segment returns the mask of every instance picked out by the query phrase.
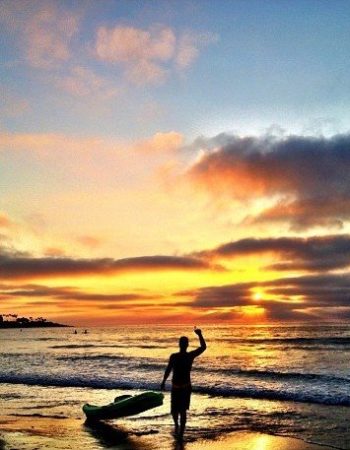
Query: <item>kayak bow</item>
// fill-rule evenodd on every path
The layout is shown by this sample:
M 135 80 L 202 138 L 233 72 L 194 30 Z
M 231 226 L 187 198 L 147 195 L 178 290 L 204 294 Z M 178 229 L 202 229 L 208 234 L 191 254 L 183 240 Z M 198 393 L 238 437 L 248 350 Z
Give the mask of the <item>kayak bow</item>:
M 164 396 L 163 394 L 149 391 L 141 394 L 132 396 L 130 395 L 123 395 L 115 398 L 114 402 L 104 406 L 98 406 L 87 404 L 83 405 L 83 410 L 89 420 L 90 419 L 97 420 L 118 418 L 138 414 L 142 412 L 162 405 Z

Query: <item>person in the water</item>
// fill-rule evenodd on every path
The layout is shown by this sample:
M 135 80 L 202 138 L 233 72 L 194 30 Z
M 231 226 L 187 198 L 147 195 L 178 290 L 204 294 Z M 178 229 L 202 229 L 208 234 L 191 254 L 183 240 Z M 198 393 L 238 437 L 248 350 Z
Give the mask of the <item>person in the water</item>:
M 193 360 L 205 351 L 207 347 L 204 338 L 200 329 L 195 328 L 194 331 L 198 336 L 200 343 L 200 347 L 192 351 L 187 352 L 189 341 L 187 337 L 185 336 L 180 337 L 179 342 L 180 352 L 171 354 L 168 364 L 165 371 L 163 380 L 161 384 L 161 390 L 165 390 L 165 383 L 172 370 L 171 407 L 171 412 L 175 426 L 175 434 L 181 439 L 182 439 L 185 429 L 187 417 L 187 411 L 189 408 L 192 389 L 190 376 Z M 180 418 L 180 427 L 179 424 L 179 416 Z

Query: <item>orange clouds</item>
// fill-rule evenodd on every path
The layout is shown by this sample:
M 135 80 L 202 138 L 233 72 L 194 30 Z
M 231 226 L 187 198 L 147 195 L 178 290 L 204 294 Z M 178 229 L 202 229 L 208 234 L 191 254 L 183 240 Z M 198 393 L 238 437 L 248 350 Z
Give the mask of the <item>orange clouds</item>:
M 250 255 L 254 255 L 260 258 L 263 254 L 270 253 L 274 255 L 274 263 L 268 269 L 283 270 L 303 270 L 313 272 L 324 272 L 348 268 L 350 265 L 350 235 L 329 235 L 327 236 L 312 236 L 304 238 L 299 237 L 257 238 L 248 238 L 224 244 L 214 249 L 197 253 L 197 257 L 213 259 L 226 259 L 243 257 Z
M 56 2 L 48 1 L 44 3 L 34 2 L 12 2 L 5 1 L 2 7 L 4 11 L 4 17 L 8 26 L 16 31 L 21 36 L 20 45 L 22 49 L 26 60 L 31 66 L 42 69 L 51 69 L 57 67 L 63 62 L 69 60 L 72 55 L 71 50 L 71 42 L 73 37 L 77 34 L 79 26 L 79 19 L 78 14 L 64 8 Z
M 5 214 L 0 212 L 0 228 L 8 229 L 13 227 L 14 226 L 14 222 Z
M 152 29 L 148 31 L 132 27 L 116 26 L 115 28 L 109 29 L 105 27 L 100 27 L 97 32 L 96 45 L 96 52 L 99 58 L 111 62 L 123 62 L 149 60 L 167 60 L 171 58 L 174 52 L 176 39 L 173 31 L 169 28 Z
M 350 135 L 336 135 L 331 138 L 318 138 L 299 136 L 293 136 L 278 138 L 272 136 L 239 138 L 235 136 L 221 136 L 216 138 L 199 141 L 203 149 L 202 156 L 193 164 L 188 173 L 191 179 L 206 189 L 218 195 L 231 196 L 234 200 L 253 201 L 259 199 L 268 200 L 274 204 L 254 217 L 248 213 L 246 223 L 279 222 L 289 223 L 292 230 L 299 230 L 319 226 L 328 227 L 335 226 L 339 228 L 350 219 L 350 183 L 346 168 L 350 163 L 349 149 Z
M 171 59 L 174 53 L 176 40 L 174 32 L 169 28 L 152 29 L 148 31 L 131 27 L 117 26 L 111 30 L 105 27 L 100 27 L 97 32 L 95 48 L 97 57 L 102 60 L 114 63 L 121 63 L 125 68 L 125 73 L 128 79 L 136 84 L 144 84 L 164 81 L 167 75 L 167 69 L 161 64 Z
M 104 239 L 95 236 L 85 235 L 81 235 L 83 236 L 78 236 L 76 239 L 77 242 L 88 249 L 95 249 L 102 245 L 104 241 Z
M 348 320 L 350 316 L 350 307 L 349 303 L 350 283 L 349 275 L 313 275 L 297 277 L 289 277 L 263 282 L 240 283 L 218 286 L 210 286 L 178 293 L 193 299 L 189 307 L 206 311 L 220 311 L 231 314 L 231 320 L 240 315 L 245 308 L 253 310 L 257 309 L 266 316 L 267 321 L 308 321 L 319 320 L 323 321 L 336 320 Z M 264 295 L 259 301 L 254 296 L 254 290 L 263 288 Z
M 173 69 L 184 69 L 190 66 L 198 56 L 200 46 L 215 42 L 216 36 L 209 34 L 204 34 L 185 33 L 178 35 L 172 28 L 163 26 L 154 26 L 147 29 L 118 25 L 113 28 L 101 27 L 97 30 L 95 46 L 95 53 L 100 60 L 121 65 L 124 69 L 124 73 L 127 79 L 133 83 L 141 85 L 149 83 L 158 83 L 164 81 Z
M 93 259 L 76 259 L 62 256 L 37 258 L 9 250 L 0 251 L 0 274 L 4 281 L 0 288 L 0 294 L 6 310 L 17 306 L 21 312 L 37 308 L 39 315 L 45 308 L 51 317 L 59 310 L 66 310 L 67 315 L 85 318 L 94 317 L 104 323 L 103 310 L 118 311 L 118 320 L 138 322 L 149 320 L 160 323 L 166 321 L 188 321 L 189 317 L 203 321 L 228 320 L 241 323 L 259 321 L 296 321 L 346 319 L 350 317 L 350 306 L 349 302 L 350 282 L 349 272 L 341 274 L 332 271 L 349 268 L 350 235 L 338 235 L 300 239 L 287 237 L 258 239 L 250 238 L 227 243 L 212 250 L 185 256 L 144 256 L 120 259 L 105 258 Z M 253 277 L 244 282 L 232 282 L 238 276 L 234 269 L 230 272 L 214 264 L 234 258 L 237 268 L 239 259 L 248 255 L 255 256 L 258 262 L 266 252 L 274 254 L 274 270 L 294 270 L 294 276 L 270 277 L 259 281 Z M 151 275 L 153 283 L 147 285 L 143 274 Z M 32 284 L 35 279 L 46 280 L 45 284 Z M 180 272 L 190 274 L 185 281 Z M 64 280 L 59 277 L 69 277 L 69 286 Z M 295 276 L 295 271 L 302 271 L 303 275 Z M 238 273 L 241 280 L 244 274 Z M 24 285 L 22 280 L 28 280 Z
M 113 107 L 110 101 L 117 95 L 126 95 L 129 86 L 157 85 L 169 79 L 171 75 L 182 73 L 192 65 L 198 57 L 202 48 L 217 41 L 217 37 L 214 33 L 175 30 L 172 26 L 156 22 L 145 27 L 128 26 L 116 19 L 113 25 L 97 24 L 86 33 L 85 26 L 95 13 L 94 7 L 86 2 L 75 4 L 50 0 L 45 1 L 19 2 L 4 0 L 0 3 L 0 19 L 18 50 L 17 62 L 25 63 L 37 71 L 37 76 L 42 72 L 41 82 L 51 85 L 62 92 L 71 96 L 80 108 L 83 101 L 89 105 L 98 103 L 108 109 Z M 16 105 L 9 103 L 4 109 L 9 116 L 28 109 L 27 101 L 19 99 Z
M 0 134 L 0 151 L 15 151 L 22 150 L 30 152 L 35 152 L 43 156 L 55 152 L 69 151 L 80 154 L 85 150 L 96 149 L 107 146 L 110 147 L 110 140 L 96 137 L 84 138 L 52 133 L 14 133 L 4 132 Z
M 183 141 L 183 135 L 174 131 L 168 132 L 158 132 L 149 138 L 140 140 L 135 142 L 127 142 L 119 140 L 92 136 L 88 137 L 71 136 L 62 134 L 46 133 L 39 134 L 0 132 L 0 151 L 15 151 L 22 150 L 32 152 L 36 152 L 42 155 L 48 155 L 51 153 L 71 152 L 77 155 L 86 155 L 87 151 L 104 152 L 116 152 L 122 149 L 148 153 L 172 152 L 180 147 Z
M 147 153 L 163 153 L 172 152 L 179 149 L 183 143 L 183 135 L 174 131 L 171 131 L 166 133 L 162 132 L 155 133 L 152 137 L 148 139 L 142 140 L 134 145 L 134 150 Z
M 285 199 L 276 202 L 276 204 L 269 208 L 267 208 L 257 217 L 248 216 L 243 223 L 250 224 L 278 222 L 285 222 L 288 217 L 295 218 L 290 228 L 295 231 L 301 231 L 306 228 L 311 228 L 315 226 L 327 228 L 342 229 L 344 224 L 349 218 L 348 211 L 350 204 L 348 196 L 344 195 L 333 196 L 333 199 L 325 199 L 323 196 L 297 200 L 291 199 Z

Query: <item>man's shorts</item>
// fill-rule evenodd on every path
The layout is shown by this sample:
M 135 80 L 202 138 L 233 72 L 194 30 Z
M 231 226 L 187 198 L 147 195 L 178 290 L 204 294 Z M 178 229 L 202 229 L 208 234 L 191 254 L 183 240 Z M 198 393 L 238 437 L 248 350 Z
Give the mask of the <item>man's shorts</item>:
M 191 384 L 186 386 L 182 387 L 176 387 L 172 386 L 171 395 L 171 411 L 172 413 L 176 413 L 184 411 L 189 409 L 192 390 Z

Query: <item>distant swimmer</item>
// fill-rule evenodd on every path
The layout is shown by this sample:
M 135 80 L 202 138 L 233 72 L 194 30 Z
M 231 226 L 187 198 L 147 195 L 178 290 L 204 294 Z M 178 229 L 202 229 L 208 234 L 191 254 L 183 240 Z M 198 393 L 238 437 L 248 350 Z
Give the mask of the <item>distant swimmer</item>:
M 182 439 L 185 429 L 187 417 L 187 410 L 189 409 L 192 390 L 191 380 L 190 375 L 194 359 L 205 351 L 207 347 L 203 336 L 201 330 L 195 327 L 194 331 L 199 338 L 200 346 L 195 350 L 187 352 L 189 341 L 187 337 L 185 336 L 180 337 L 179 342 L 180 352 L 171 354 L 168 364 L 165 371 L 163 380 L 161 384 L 161 390 L 165 390 L 165 383 L 172 370 L 171 406 L 171 412 L 175 426 L 175 433 L 179 439 Z M 180 417 L 180 428 L 179 425 L 179 415 Z

